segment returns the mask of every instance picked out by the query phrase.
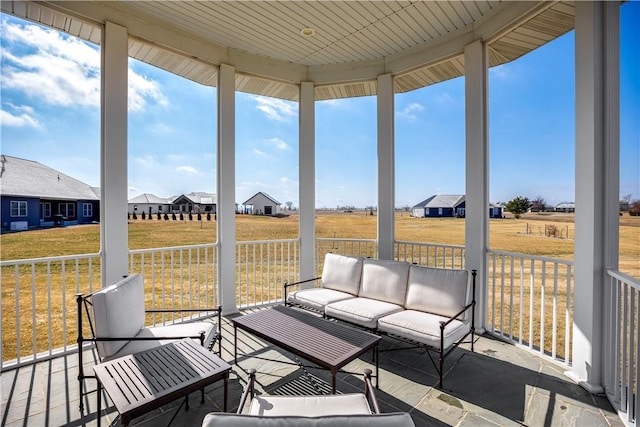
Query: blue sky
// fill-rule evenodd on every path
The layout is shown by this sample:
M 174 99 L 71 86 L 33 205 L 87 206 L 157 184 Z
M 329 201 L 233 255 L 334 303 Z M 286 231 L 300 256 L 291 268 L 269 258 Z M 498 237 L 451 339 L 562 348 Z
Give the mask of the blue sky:
M 2 84 L 0 92 L 1 154 L 35 160 L 97 187 L 99 183 L 99 54 L 98 47 L 2 13 Z M 517 60 L 490 70 L 490 198 L 492 202 L 507 201 L 520 195 L 532 198 L 542 197 L 551 204 L 574 200 L 574 40 L 572 32 Z M 163 198 L 194 191 L 215 192 L 216 89 L 199 85 L 132 59 L 129 64 L 129 198 L 147 192 Z M 396 96 L 396 207 L 411 206 L 434 194 L 464 194 L 464 78 L 459 78 Z M 376 97 L 316 102 L 316 206 L 330 208 L 347 205 L 358 207 L 376 206 Z M 260 190 L 283 202 L 298 204 L 298 111 L 296 103 L 238 93 L 236 97 L 236 199 L 240 204 Z M 621 197 L 631 194 L 633 199 L 640 199 L 640 59 L 639 1 L 622 5 L 621 66 Z

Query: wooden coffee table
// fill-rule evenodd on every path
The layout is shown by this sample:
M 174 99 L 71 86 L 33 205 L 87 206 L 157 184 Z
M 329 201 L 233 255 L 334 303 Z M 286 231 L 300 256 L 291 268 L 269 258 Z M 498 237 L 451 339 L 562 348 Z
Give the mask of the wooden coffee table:
M 101 386 L 105 389 L 120 414 L 122 425 L 128 425 L 131 419 L 204 387 L 224 378 L 224 412 L 227 410 L 228 379 L 231 366 L 220 358 L 191 339 L 184 339 L 141 352 L 116 359 L 96 365 L 94 369 L 98 383 L 97 407 L 98 411 L 97 422 L 100 427 L 101 397 Z
M 379 364 L 378 359 L 378 345 L 381 337 L 361 330 L 350 327 L 309 314 L 293 308 L 282 306 L 276 306 L 271 308 L 262 310 L 232 319 L 234 326 L 234 358 L 237 365 L 237 329 L 241 329 L 290 352 L 323 368 L 330 370 L 332 375 L 332 393 L 336 393 L 336 375 L 339 369 L 370 350 L 374 351 L 374 357 L 376 364 L 376 387 L 378 383 Z

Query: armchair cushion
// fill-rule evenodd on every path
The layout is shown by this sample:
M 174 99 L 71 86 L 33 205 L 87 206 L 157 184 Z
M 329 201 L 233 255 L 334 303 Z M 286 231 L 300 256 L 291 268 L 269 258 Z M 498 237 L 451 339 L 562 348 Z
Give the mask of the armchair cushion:
M 362 271 L 362 258 L 345 256 L 331 253 L 326 253 L 321 280 L 321 287 L 348 293 L 354 296 L 358 294 L 360 286 Z
M 96 337 L 104 338 L 109 337 L 135 337 L 145 325 L 145 308 L 143 282 L 141 277 L 137 274 L 133 274 L 93 294 L 91 298 L 94 313 Z M 128 341 L 100 341 L 96 343 L 100 357 L 109 357 L 113 355 L 126 345 Z
M 134 338 L 145 338 L 160 337 L 159 339 L 153 340 L 133 340 L 128 342 L 117 352 L 103 359 L 103 361 L 109 360 L 153 348 L 182 338 L 199 336 L 202 331 L 205 335 L 204 345 L 212 342 L 214 334 L 217 332 L 217 324 L 212 321 L 200 321 L 189 323 L 178 323 L 164 326 L 146 327 L 140 330 Z
M 410 264 L 405 262 L 398 262 L 389 260 L 371 259 L 367 259 L 363 261 L 362 274 L 362 282 L 358 296 L 387 302 L 402 306 L 405 302 L 405 298 Z
M 331 426 L 342 427 L 414 427 L 415 425 L 411 417 L 408 413 L 396 413 L 361 415 L 343 415 L 316 417 L 286 416 L 273 417 L 223 413 L 210 413 L 205 416 L 202 426 L 205 427 L 327 427 Z
M 433 314 L 412 310 L 404 310 L 378 319 L 378 330 L 395 335 L 439 349 L 441 344 L 440 341 L 440 322 L 448 321 L 448 318 Z M 457 320 L 453 320 L 450 324 L 446 326 L 444 333 L 443 347 L 445 350 L 465 336 L 466 333 L 470 331 L 470 323 Z
M 325 307 L 328 304 L 347 299 L 354 298 L 353 294 L 332 289 L 318 288 L 313 288 L 309 289 L 302 289 L 291 293 L 288 297 L 288 302 L 298 304 L 315 309 L 323 312 Z
M 331 395 L 287 396 L 269 395 L 255 396 L 251 402 L 249 410 L 249 414 L 263 416 L 280 416 L 284 415 L 293 416 L 301 416 L 312 417 L 329 415 L 372 414 L 371 410 L 365 395 L 361 393 L 351 393 L 353 394 Z
M 448 317 L 453 317 L 472 301 L 470 277 L 467 270 L 440 269 L 411 265 L 409 272 L 405 309 L 421 311 Z M 470 312 L 466 312 L 460 317 L 466 320 L 470 317 Z

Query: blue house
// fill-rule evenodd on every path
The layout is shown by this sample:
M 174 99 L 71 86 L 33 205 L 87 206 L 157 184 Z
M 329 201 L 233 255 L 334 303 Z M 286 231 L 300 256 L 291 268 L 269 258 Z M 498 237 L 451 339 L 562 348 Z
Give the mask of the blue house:
M 0 154 L 0 219 L 2 231 L 16 231 L 58 225 L 71 225 L 94 222 L 99 220 L 99 190 L 69 176 L 37 162 Z
M 465 195 L 434 195 L 420 202 L 412 207 L 412 216 L 421 218 L 424 217 L 465 217 Z M 495 204 L 490 204 L 489 209 L 489 218 L 502 218 L 503 212 L 503 208 Z

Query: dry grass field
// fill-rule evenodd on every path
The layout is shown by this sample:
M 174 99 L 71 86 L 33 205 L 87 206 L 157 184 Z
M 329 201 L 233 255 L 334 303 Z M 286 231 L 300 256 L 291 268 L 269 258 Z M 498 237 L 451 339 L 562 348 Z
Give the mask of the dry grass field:
M 16 270 L 11 267 L 2 267 L 2 301 L 3 359 L 13 359 L 16 354 L 16 337 L 11 332 L 20 323 L 20 345 L 22 354 L 31 354 L 36 344 L 38 351 L 44 351 L 32 336 L 50 336 L 48 341 L 53 348 L 64 340 L 74 342 L 76 312 L 73 294 L 79 290 L 69 285 L 78 277 L 87 277 L 92 273 L 94 282 L 99 283 L 100 262 L 90 265 L 84 261 L 67 267 L 63 274 L 59 264 L 50 265 L 51 283 L 47 283 L 47 271 L 38 271 L 33 281 L 31 267 L 19 268 L 20 288 L 16 294 L 15 282 Z M 555 305 L 562 309 L 567 302 L 565 285 L 549 282 L 543 287 L 542 279 L 536 278 L 532 289 L 528 281 L 524 282 L 522 305 L 519 300 L 512 301 L 510 295 L 520 293 L 520 278 L 528 274 L 526 265 L 520 273 L 518 264 L 513 271 L 507 264 L 503 283 L 489 282 L 489 290 L 493 297 L 489 305 L 489 318 L 509 332 L 512 324 L 514 333 L 534 343 L 553 341 L 551 336 L 541 336 L 542 322 L 549 330 L 551 321 L 548 317 Z M 569 260 L 573 259 L 574 241 L 573 215 L 543 215 L 531 214 L 517 220 L 513 218 L 490 220 L 490 249 Z M 99 225 L 85 225 L 0 235 L 0 256 L 3 261 L 68 255 L 98 253 L 100 245 Z M 214 243 L 216 239 L 215 221 L 138 220 L 129 221 L 129 249 L 144 249 Z M 454 245 L 464 245 L 464 220 L 452 218 L 412 218 L 406 211 L 396 215 L 396 240 Z M 351 239 L 375 239 L 377 218 L 364 212 L 344 213 L 332 211 L 318 211 L 316 217 L 316 235 L 320 238 Z M 298 216 L 294 214 L 281 218 L 241 215 L 236 216 L 236 236 L 238 241 L 256 241 L 298 238 Z M 620 222 L 620 270 L 633 277 L 640 278 L 640 218 L 624 215 Z M 545 320 L 536 319 L 529 330 L 529 312 L 540 313 L 543 292 L 548 294 L 555 291 L 557 298 L 544 298 Z M 209 291 L 184 289 L 181 281 L 177 292 L 183 300 Z M 239 273 L 239 292 L 248 294 L 252 285 Z M 545 237 L 551 227 L 569 238 Z M 558 336 L 564 336 L 565 319 L 558 319 Z M 275 283 L 265 292 L 278 292 L 282 287 Z M 16 305 L 20 307 L 20 319 L 15 319 Z M 564 345 L 561 339 L 555 346 L 561 350 Z M 494 308 L 499 306 L 504 299 L 504 310 Z M 172 272 L 162 272 L 174 280 Z M 260 289 L 260 297 L 264 297 L 265 289 Z M 65 317 L 69 327 L 63 327 Z M 532 311 L 530 300 L 536 305 Z

